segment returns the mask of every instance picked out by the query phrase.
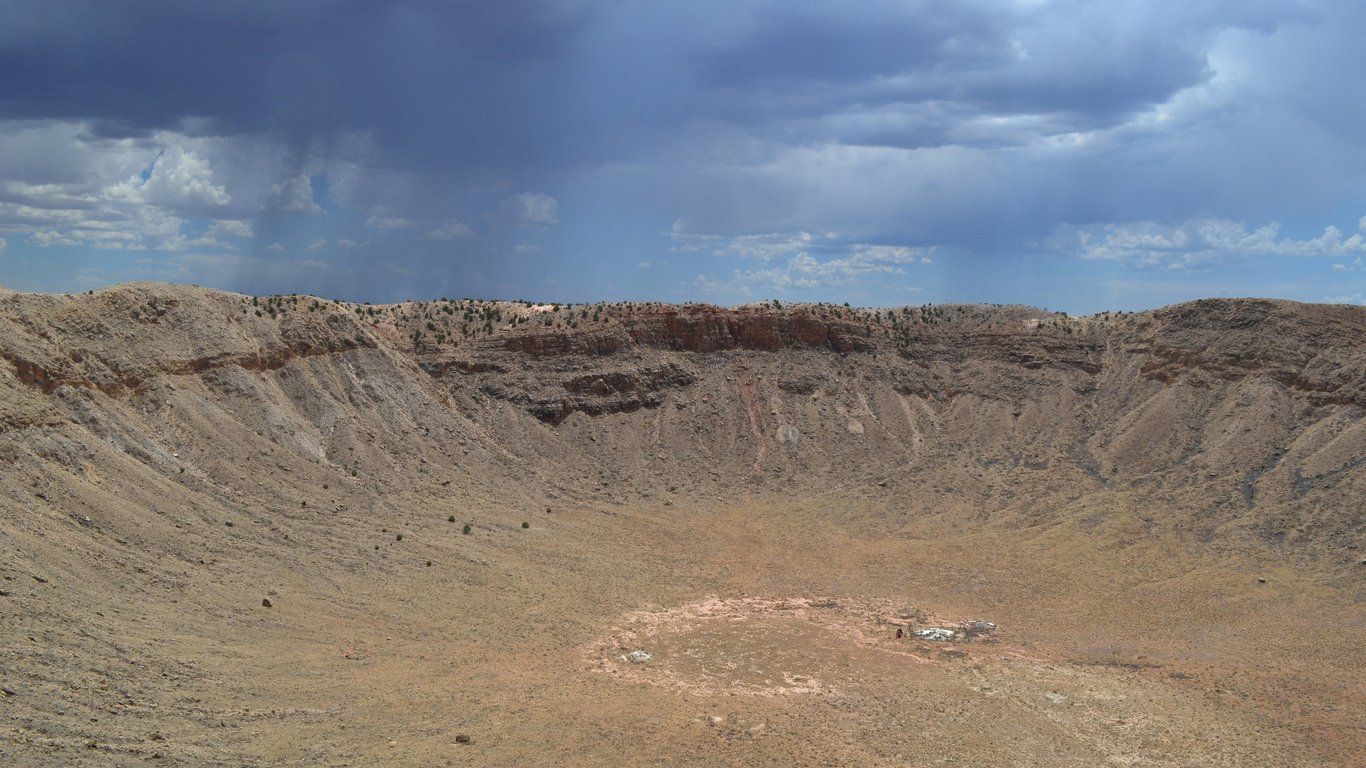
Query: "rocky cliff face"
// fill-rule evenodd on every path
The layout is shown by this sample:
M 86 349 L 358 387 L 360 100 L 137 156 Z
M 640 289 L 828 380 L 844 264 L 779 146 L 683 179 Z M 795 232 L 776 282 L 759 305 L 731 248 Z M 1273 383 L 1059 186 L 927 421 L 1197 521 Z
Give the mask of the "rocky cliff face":
M 699 305 L 615 304 L 547 306 L 505 302 L 416 302 L 378 307 L 299 297 L 256 298 L 181 287 L 137 283 L 79 296 L 0 296 L 0 433 L 9 461 L 62 459 L 80 467 L 91 443 L 122 446 L 146 471 L 204 471 L 196 462 L 220 466 L 199 443 L 208 425 L 262 450 L 284 449 L 328 472 L 465 477 L 487 482 L 532 476 L 546 491 L 612 498 L 641 494 L 678 498 L 735 492 L 802 493 L 861 486 L 911 496 L 920 510 L 950 503 L 1021 520 L 1045 519 L 1069 499 L 1104 496 L 1127 510 L 1142 500 L 1166 511 L 1153 512 L 1196 542 L 1233 529 L 1260 542 L 1309 541 L 1338 552 L 1363 543 L 1356 503 L 1366 492 L 1366 309 L 1255 300 L 1209 300 L 1143 313 L 1073 318 L 1023 307 L 950 306 L 863 310 L 824 305 L 721 308 Z
M 773 352 L 796 346 L 828 349 L 841 353 L 867 351 L 873 346 L 867 339 L 872 331 L 869 325 L 841 319 L 803 307 L 784 312 L 755 308 L 729 310 L 710 306 L 675 307 L 655 305 L 644 305 L 616 317 L 614 326 L 607 330 L 522 333 L 510 334 L 504 343 L 508 350 L 539 356 L 573 354 L 609 355 L 634 345 L 697 353 L 708 353 L 732 350 L 751 350 Z

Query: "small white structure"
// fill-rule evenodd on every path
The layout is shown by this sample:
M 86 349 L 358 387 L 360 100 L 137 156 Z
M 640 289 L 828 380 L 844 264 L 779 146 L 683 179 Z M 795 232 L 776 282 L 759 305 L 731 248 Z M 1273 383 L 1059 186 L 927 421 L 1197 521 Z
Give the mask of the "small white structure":
M 946 628 L 932 627 L 923 629 L 914 630 L 912 634 L 917 637 L 926 640 L 937 642 L 945 642 L 954 640 L 958 634 L 954 631 Z
M 621 657 L 623 661 L 628 661 L 632 663 L 641 663 L 649 661 L 652 657 L 650 654 L 642 650 L 635 650 Z

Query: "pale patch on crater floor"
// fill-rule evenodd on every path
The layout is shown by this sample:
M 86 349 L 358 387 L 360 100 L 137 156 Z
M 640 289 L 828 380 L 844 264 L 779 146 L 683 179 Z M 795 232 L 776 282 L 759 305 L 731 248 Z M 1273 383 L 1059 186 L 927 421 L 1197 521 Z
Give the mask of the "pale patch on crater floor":
M 918 609 L 888 601 L 803 598 L 711 598 L 666 610 L 633 612 L 605 638 L 585 650 L 596 669 L 616 677 L 708 695 L 779 696 L 836 692 L 859 676 L 863 669 L 882 665 L 893 659 L 905 664 L 931 663 L 940 649 L 926 653 L 923 644 L 895 638 L 895 630 L 933 621 Z M 642 650 L 651 656 L 647 663 L 631 663 L 630 654 Z M 963 657 L 961 651 L 944 659 Z
M 936 755 L 947 765 L 952 754 L 991 755 L 978 764 L 1085 766 L 1124 765 L 1160 767 L 1248 765 L 1315 766 L 1325 764 L 1265 713 L 1227 706 L 1225 693 L 1208 694 L 1159 665 L 1129 667 L 1090 663 L 999 637 L 962 643 L 939 643 L 894 637 L 898 627 L 954 624 L 887 601 L 747 597 L 730 599 L 710 598 L 670 609 L 629 613 L 609 635 L 582 649 L 595 670 L 623 683 L 665 688 L 724 702 L 747 696 L 754 717 L 797 718 L 808 735 L 856 715 L 862 764 L 902 765 L 906 754 Z M 998 761 L 1003 745 L 1009 745 L 1010 763 Z M 631 661 L 631 652 L 649 653 L 648 660 Z M 769 739 L 782 729 L 767 729 Z

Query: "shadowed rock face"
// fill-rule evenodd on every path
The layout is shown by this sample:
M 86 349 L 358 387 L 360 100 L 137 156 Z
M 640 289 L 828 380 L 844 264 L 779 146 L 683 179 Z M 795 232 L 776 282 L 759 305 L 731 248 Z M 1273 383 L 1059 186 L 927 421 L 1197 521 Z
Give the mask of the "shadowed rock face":
M 1362 371 L 1349 360 L 1361 344 L 1362 310 L 1255 300 L 1204 300 L 1153 312 L 1104 319 L 1073 319 L 1020 309 L 956 308 L 949 315 L 926 322 L 890 323 L 836 308 L 746 309 L 728 310 L 703 306 L 665 307 L 649 304 L 612 318 L 605 327 L 512 333 L 504 341 L 505 349 L 537 357 L 606 356 L 639 347 L 699 353 L 739 350 L 771 352 L 793 349 L 825 350 L 841 354 L 895 351 L 905 359 L 923 366 L 938 362 L 964 365 L 986 361 L 1036 370 L 1046 367 L 1077 374 L 1099 375 L 1106 350 L 1116 350 L 1139 361 L 1142 376 L 1164 382 L 1183 377 L 1199 380 L 1212 376 L 1228 381 L 1254 374 L 1267 375 L 1290 387 L 1323 395 L 1319 400 L 1341 404 L 1366 402 Z
M 608 331 L 522 333 L 511 335 L 505 341 L 506 349 L 539 356 L 571 354 L 610 355 L 632 344 L 698 353 L 707 353 L 731 350 L 777 351 L 796 346 L 826 349 L 841 353 L 869 350 L 871 328 L 865 324 L 818 316 L 801 306 L 785 313 L 760 309 L 730 310 L 707 306 L 674 307 L 648 305 L 615 318 L 617 326 Z
M 628 332 L 635 343 L 659 346 L 690 352 L 705 353 L 736 349 L 773 352 L 796 346 L 802 346 L 844 353 L 869 350 L 872 346 L 864 339 L 872 333 L 868 326 L 829 317 L 819 317 L 800 307 L 785 313 L 763 309 L 739 310 L 699 309 L 689 312 L 664 309 L 644 313 L 628 322 Z

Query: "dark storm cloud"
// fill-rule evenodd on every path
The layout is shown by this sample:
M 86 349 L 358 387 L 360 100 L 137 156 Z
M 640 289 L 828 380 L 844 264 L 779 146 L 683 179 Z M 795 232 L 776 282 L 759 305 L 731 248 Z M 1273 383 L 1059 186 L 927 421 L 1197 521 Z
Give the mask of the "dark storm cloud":
M 844 4 L 772 5 L 750 18 L 736 14 L 747 34 L 697 53 L 697 88 L 719 117 L 791 131 L 791 120 L 812 120 L 850 112 L 868 114 L 897 107 L 900 111 L 880 130 L 857 126 L 831 133 L 829 125 L 813 126 L 813 138 L 907 146 L 964 142 L 951 130 L 973 116 L 1039 116 L 1045 131 L 1091 130 L 1110 125 L 1208 79 L 1212 72 L 1207 59 L 1212 36 L 1232 28 L 1266 31 L 1280 25 L 1314 18 L 1301 8 L 1284 3 L 1195 2 L 1183 4 L 1061 2 L 1049 5 L 926 0 L 876 8 L 861 15 Z
M 937 1 L 904 4 L 888 13 L 859 14 L 859 10 L 839 5 L 774 4 L 740 22 L 750 27 L 746 36 L 718 49 L 700 63 L 706 85 L 745 90 L 767 85 L 788 86 L 818 82 L 859 82 L 869 78 L 931 68 L 948 61 L 956 67 L 997 67 L 1002 63 L 1002 47 L 1008 49 L 1010 26 L 999 14 L 988 14 L 968 3 Z
M 287 141 L 322 140 L 346 130 L 372 130 L 382 147 L 415 162 L 435 156 L 478 164 L 512 160 L 525 153 L 538 154 L 553 134 L 535 117 L 558 113 L 557 65 L 583 14 L 549 2 L 314 2 L 152 2 L 20 0 L 7 11 L 8 30 L 0 33 L 0 119 L 82 119 L 101 137 L 143 134 L 159 129 L 183 129 L 186 118 L 201 118 L 192 129 L 215 134 L 268 133 Z M 462 156 L 458 147 L 478 147 Z
M 299 150 L 348 130 L 371 131 L 379 149 L 409 166 L 531 168 L 605 160 L 614 153 L 650 150 L 681 127 L 712 120 L 785 141 L 829 140 L 909 146 L 971 141 L 952 129 L 976 115 L 1041 115 L 1044 131 L 1087 130 L 1111 123 L 1208 78 L 1208 36 L 1231 26 L 1265 29 L 1306 16 L 1286 3 L 1249 2 L 1012 4 L 942 0 L 850 6 L 846 3 L 705 3 L 673 9 L 650 3 L 574 3 L 545 0 L 380 3 L 339 0 L 304 3 L 69 0 L 19 0 L 10 4 L 8 31 L 0 32 L 0 119 L 86 119 L 99 136 L 123 136 L 160 129 L 276 135 Z M 205 118 L 187 129 L 186 118 Z

